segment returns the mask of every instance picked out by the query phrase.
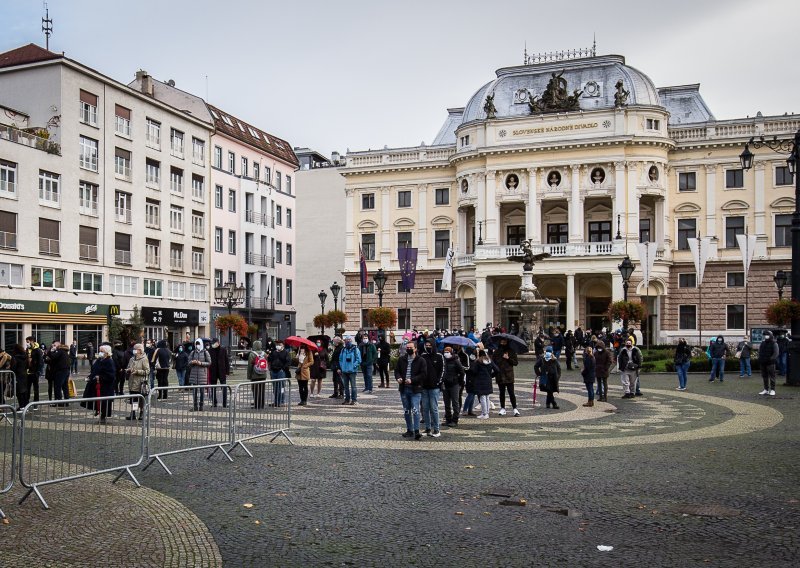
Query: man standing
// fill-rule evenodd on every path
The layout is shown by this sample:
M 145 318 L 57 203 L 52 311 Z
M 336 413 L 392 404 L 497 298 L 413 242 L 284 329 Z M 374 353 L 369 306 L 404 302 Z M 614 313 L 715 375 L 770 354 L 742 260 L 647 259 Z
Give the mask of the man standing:
M 69 356 L 70 372 L 73 374 L 77 374 L 78 347 L 77 342 L 74 338 L 69 350 Z
M 368 335 L 364 334 L 362 337 L 359 347 L 361 362 L 361 368 L 364 380 L 364 388 L 362 392 L 368 394 L 372 394 L 372 377 L 374 369 L 374 366 L 378 356 L 376 346 L 370 342 Z
M 274 349 L 268 353 L 267 359 L 270 369 L 271 378 L 274 380 L 290 378 L 290 360 L 288 355 L 281 340 L 275 341 Z M 273 383 L 274 391 L 273 403 L 270 406 L 279 407 L 284 403 L 284 388 L 287 383 L 287 381 Z
M 775 396 L 776 369 L 776 365 L 779 355 L 779 347 L 777 343 L 774 339 L 771 332 L 766 331 L 763 336 L 763 340 L 759 347 L 758 354 L 758 359 L 762 377 L 764 389 L 758 395 L 764 395 Z
M 344 390 L 342 378 L 339 367 L 339 358 L 343 349 L 343 341 L 341 337 L 335 336 L 332 340 L 332 344 L 334 345 L 334 349 L 330 359 L 330 368 L 332 372 L 333 390 L 333 394 L 328 398 L 344 398 Z
M 553 353 L 553 357 L 559 361 L 561 352 L 564 346 L 564 339 L 560 332 L 559 328 L 555 328 L 551 336 L 551 344 Z
M 402 437 L 418 440 L 422 437 L 419 430 L 420 420 L 420 403 L 423 384 L 428 375 L 426 362 L 420 357 L 416 356 L 416 345 L 415 341 L 409 341 L 405 348 L 405 354 L 400 357 L 395 368 L 395 374 L 403 406 L 406 430 Z
M 624 347 L 620 351 L 618 357 L 618 363 L 621 374 L 620 377 L 624 392 L 623 398 L 635 398 L 638 380 L 638 373 L 642 363 L 642 355 L 638 348 L 633 346 L 632 340 L 629 336 L 625 341 Z
M 499 388 L 501 408 L 499 412 L 500 417 L 506 415 L 505 403 L 507 391 L 513 410 L 513 416 L 520 416 L 514 391 L 514 367 L 518 365 L 517 354 L 509 347 L 508 340 L 504 338 L 500 340 L 498 349 L 493 353 L 491 358 L 499 370 L 496 380 Z
M 89 341 L 86 348 L 86 361 L 88 361 L 90 368 L 94 362 L 96 357 L 96 351 L 93 342 Z
M 228 393 L 226 384 L 228 375 L 230 374 L 230 361 L 228 355 L 227 350 L 221 349 L 219 339 L 213 337 L 211 348 L 209 351 L 211 357 L 210 378 L 210 385 L 222 384 L 222 398 L 223 408 L 227 407 L 227 401 Z M 217 388 L 212 388 L 212 406 L 217 408 L 218 404 Z
M 387 388 L 390 386 L 389 381 L 389 366 L 391 351 L 391 345 L 387 342 L 385 334 L 380 336 L 380 340 L 377 346 L 378 354 L 378 366 L 381 383 L 379 388 Z
M 715 341 L 710 344 L 709 349 L 712 364 L 709 382 L 714 382 L 716 373 L 718 373 L 720 382 L 724 382 L 724 375 L 725 357 L 730 353 L 722 335 L 718 335 Z
M 421 357 L 427 363 L 427 371 L 426 378 L 423 382 L 421 406 L 426 427 L 425 434 L 434 437 L 440 437 L 440 425 L 438 405 L 438 397 L 442 380 L 444 367 L 444 360 L 441 354 L 436 351 L 435 346 L 435 340 L 430 336 L 424 343 L 424 352 Z
M 44 355 L 34 337 L 30 336 L 26 338 L 26 346 L 28 363 L 27 370 L 27 393 L 33 392 L 33 402 L 39 401 L 39 377 L 43 364 Z
M 460 392 L 465 383 L 465 370 L 459 358 L 450 345 L 446 345 L 443 354 L 444 361 L 443 384 L 443 395 L 445 408 L 446 426 L 451 427 L 456 427 L 458 422 L 461 407 Z
M 746 335 L 741 342 L 737 345 L 737 350 L 736 355 L 739 359 L 740 363 L 740 377 L 748 376 L 748 377 L 752 376 L 751 365 L 751 357 L 752 345 L 749 341 L 749 339 Z
M 777 371 L 779 375 L 784 376 L 787 374 L 788 350 L 789 339 L 787 333 L 783 333 L 776 341 L 779 349 L 779 353 L 777 363 Z
M 351 335 L 345 335 L 344 340 L 344 346 L 339 357 L 339 367 L 338 372 L 342 378 L 344 394 L 344 400 L 342 404 L 356 405 L 357 399 L 356 375 L 361 362 L 361 358 L 359 350 L 354 344 Z

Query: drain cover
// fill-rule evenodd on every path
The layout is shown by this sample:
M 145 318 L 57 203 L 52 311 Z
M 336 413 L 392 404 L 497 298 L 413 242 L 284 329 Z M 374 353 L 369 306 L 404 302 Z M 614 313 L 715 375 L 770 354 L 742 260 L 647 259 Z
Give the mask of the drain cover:
M 718 517 L 723 518 L 740 516 L 741 511 L 728 507 L 716 504 L 686 504 L 680 505 L 673 508 L 676 513 L 704 517 Z

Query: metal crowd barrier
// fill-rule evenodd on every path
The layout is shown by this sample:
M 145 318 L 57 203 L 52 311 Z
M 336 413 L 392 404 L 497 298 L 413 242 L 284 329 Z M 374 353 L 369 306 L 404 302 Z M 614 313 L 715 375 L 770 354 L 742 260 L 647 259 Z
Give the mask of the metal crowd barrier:
M 139 483 L 130 469 L 139 465 L 144 461 L 145 443 L 144 422 L 124 420 L 129 413 L 131 400 L 142 406 L 146 400 L 140 395 L 128 395 L 35 402 L 31 403 L 22 410 L 19 450 L 19 481 L 28 491 L 18 503 L 22 504 L 34 492 L 45 509 L 49 508 L 39 488 L 43 486 L 105 473 L 119 472 L 112 482 L 115 483 L 126 473 L 139 488 Z
M 10 491 L 13 485 L 16 471 L 16 455 L 17 451 L 16 442 L 16 432 L 17 428 L 16 413 L 11 405 L 0 405 L 0 409 L 3 419 L 0 423 L 0 441 L 2 441 L 2 455 L 0 455 L 0 473 L 2 484 L 0 487 L 0 494 Z M 0 519 L 7 517 L 0 507 Z
M 0 405 L 7 404 L 15 407 L 17 402 L 16 395 L 17 386 L 15 372 L 8 370 L 4 370 L 0 372 L 0 392 L 2 392 L 2 396 L 0 399 Z M 9 418 L 4 413 L 1 420 L 9 423 Z
M 232 453 L 237 447 L 241 447 L 249 456 L 254 457 L 245 445 L 246 441 L 265 436 L 272 436 L 271 442 L 280 436 L 284 436 L 293 446 L 293 442 L 288 433 L 291 423 L 291 388 L 290 379 L 276 379 L 241 383 L 236 385 L 233 390 L 232 440 L 229 452 Z M 276 389 L 284 388 L 285 397 L 283 406 L 273 406 L 276 399 Z
M 199 450 L 214 449 L 207 457 L 208 460 L 218 451 L 222 452 L 228 460 L 233 461 L 225 448 L 231 444 L 232 428 L 230 406 L 233 400 L 231 387 L 227 385 L 185 385 L 187 386 L 157 387 L 151 390 L 148 400 L 146 416 L 147 444 L 145 470 L 157 461 L 168 474 L 173 475 L 161 458 L 164 456 Z M 227 400 L 229 407 L 223 407 L 223 392 Z M 216 393 L 217 407 L 213 405 Z

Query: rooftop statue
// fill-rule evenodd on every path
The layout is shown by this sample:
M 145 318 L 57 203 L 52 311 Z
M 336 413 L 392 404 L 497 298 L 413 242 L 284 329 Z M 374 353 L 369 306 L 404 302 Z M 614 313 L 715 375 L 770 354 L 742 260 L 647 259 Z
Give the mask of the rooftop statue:
M 496 118 L 496 114 L 497 110 L 494 104 L 494 93 L 490 93 L 492 94 L 487 95 L 483 109 L 486 114 L 486 119 L 492 119 Z
M 529 238 L 521 242 L 522 255 L 518 255 L 509 257 L 510 261 L 523 263 L 523 271 L 527 272 L 532 271 L 534 264 L 542 259 L 550 257 L 550 253 L 545 252 L 536 254 L 533 253 L 532 246 L 532 242 Z
M 579 99 L 583 91 L 575 89 L 570 96 L 567 89 L 567 81 L 563 77 L 564 70 L 557 74 L 553 72 L 547 86 L 541 96 L 537 96 L 529 92 L 528 104 L 530 109 L 531 114 L 571 111 L 580 110 Z
M 616 90 L 614 97 L 615 103 L 616 108 L 627 106 L 627 102 L 630 92 L 624 89 L 623 81 L 619 79 L 615 86 Z

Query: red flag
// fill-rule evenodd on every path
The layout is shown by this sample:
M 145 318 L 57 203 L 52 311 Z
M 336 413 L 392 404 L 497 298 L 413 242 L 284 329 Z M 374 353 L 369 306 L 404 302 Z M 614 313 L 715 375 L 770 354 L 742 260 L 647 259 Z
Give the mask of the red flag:
M 363 291 L 368 288 L 368 274 L 365 256 L 361 247 L 359 247 L 360 257 L 360 272 L 361 290 Z

